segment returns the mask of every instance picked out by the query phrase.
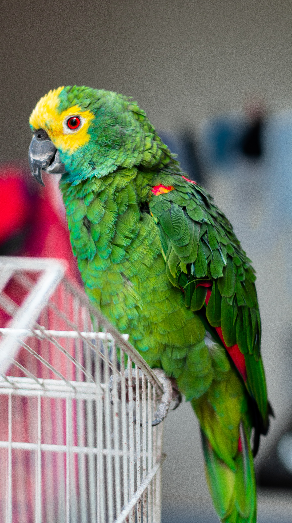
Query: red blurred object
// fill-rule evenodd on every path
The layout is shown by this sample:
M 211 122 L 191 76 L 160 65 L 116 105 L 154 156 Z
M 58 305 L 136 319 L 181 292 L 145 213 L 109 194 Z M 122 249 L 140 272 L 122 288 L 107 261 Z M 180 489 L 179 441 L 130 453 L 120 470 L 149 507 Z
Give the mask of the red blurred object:
M 0 186 L 1 202 L 0 225 L 0 255 L 7 255 L 60 258 L 67 260 L 69 268 L 68 276 L 81 283 L 76 261 L 72 252 L 62 199 L 58 188 L 57 181 L 52 177 L 47 177 L 45 188 L 40 187 L 32 178 L 30 174 L 18 166 L 14 165 L 3 165 L 0 169 Z
M 4 242 L 16 232 L 20 231 L 25 225 L 29 217 L 30 212 L 28 199 L 25 196 L 25 182 L 19 175 L 20 173 L 11 169 L 2 169 L 0 171 L 0 185 L 1 203 L 0 226 L 0 245 Z

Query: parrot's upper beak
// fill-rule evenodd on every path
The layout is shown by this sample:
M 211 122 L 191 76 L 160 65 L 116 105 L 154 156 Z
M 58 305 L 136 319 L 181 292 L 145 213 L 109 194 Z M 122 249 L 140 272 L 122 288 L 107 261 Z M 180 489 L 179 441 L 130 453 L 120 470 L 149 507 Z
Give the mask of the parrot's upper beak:
M 59 152 L 53 144 L 46 132 L 42 129 L 38 129 L 34 134 L 30 144 L 28 157 L 31 173 L 40 184 L 44 185 L 42 178 L 42 170 L 52 174 L 64 174 L 66 171 L 64 164 L 60 160 Z

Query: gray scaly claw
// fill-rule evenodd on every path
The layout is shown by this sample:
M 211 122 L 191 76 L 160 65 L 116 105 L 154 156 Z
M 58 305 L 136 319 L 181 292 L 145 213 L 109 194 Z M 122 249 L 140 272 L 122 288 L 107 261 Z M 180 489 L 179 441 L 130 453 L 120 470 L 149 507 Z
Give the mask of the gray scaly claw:
M 110 400 L 112 405 L 114 402 L 114 393 L 116 388 L 117 399 L 121 401 L 121 391 L 122 375 L 111 375 L 109 380 L 109 384 Z M 126 395 L 128 398 L 129 381 L 129 371 L 127 368 L 124 372 L 124 381 L 125 385 Z M 132 391 L 133 399 L 135 402 L 136 396 L 136 377 L 133 372 L 131 377 L 132 387 Z M 139 378 L 140 384 L 139 388 L 141 391 L 141 386 L 142 372 L 143 371 L 139 370 Z M 128 399 L 126 400 L 128 403 Z
M 171 402 L 174 400 L 175 404 L 172 410 L 174 410 L 178 407 L 182 400 L 182 395 L 177 389 L 175 380 L 167 377 L 165 373 L 162 369 L 152 369 L 156 375 L 162 385 L 163 390 L 163 394 L 159 405 L 154 415 L 155 417 L 154 421 L 152 421 L 152 426 L 155 426 L 162 422 L 166 416 L 170 407 Z
M 182 400 L 182 394 L 178 391 L 175 379 L 167 377 L 165 373 L 162 369 L 152 369 L 162 386 L 163 392 L 160 402 L 154 416 L 155 419 L 151 422 L 153 427 L 161 423 L 165 418 L 169 410 L 171 403 L 174 402 L 174 406 L 172 408 L 173 411 L 179 406 Z M 109 382 L 110 402 L 114 405 L 114 388 L 117 395 L 117 399 L 121 401 L 121 376 L 110 376 Z M 136 392 L 136 376 L 132 374 L 131 382 L 132 380 L 133 393 L 133 399 L 135 402 Z M 128 369 L 126 369 L 124 375 L 126 394 L 127 395 L 129 375 Z M 142 372 L 139 370 L 139 381 L 142 377 Z M 140 383 L 140 392 L 141 390 L 141 381 Z

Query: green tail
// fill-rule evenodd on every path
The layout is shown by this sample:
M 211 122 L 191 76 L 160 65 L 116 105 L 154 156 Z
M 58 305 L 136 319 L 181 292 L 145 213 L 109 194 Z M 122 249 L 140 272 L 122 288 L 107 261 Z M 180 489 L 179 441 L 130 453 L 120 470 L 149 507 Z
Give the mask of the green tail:
M 235 465 L 235 470 L 233 470 L 221 460 L 212 448 L 205 434 L 201 430 L 206 473 L 209 488 L 217 514 L 222 522 L 227 523 L 256 523 L 256 488 L 252 454 L 247 434 L 242 423 L 240 429 L 240 447 L 234 459 Z

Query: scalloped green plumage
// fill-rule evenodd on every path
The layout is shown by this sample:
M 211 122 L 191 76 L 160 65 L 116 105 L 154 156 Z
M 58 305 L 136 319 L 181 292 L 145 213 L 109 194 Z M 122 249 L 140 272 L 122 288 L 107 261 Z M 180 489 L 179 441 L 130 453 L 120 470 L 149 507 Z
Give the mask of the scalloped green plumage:
M 234 295 L 235 289 L 236 273 L 232 258 L 229 256 L 227 256 L 227 262 L 223 270 L 223 275 L 218 281 L 218 285 L 221 295 L 225 297 L 230 297 Z

